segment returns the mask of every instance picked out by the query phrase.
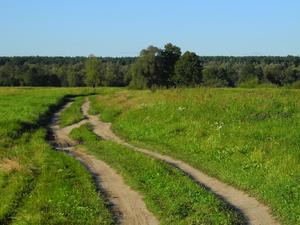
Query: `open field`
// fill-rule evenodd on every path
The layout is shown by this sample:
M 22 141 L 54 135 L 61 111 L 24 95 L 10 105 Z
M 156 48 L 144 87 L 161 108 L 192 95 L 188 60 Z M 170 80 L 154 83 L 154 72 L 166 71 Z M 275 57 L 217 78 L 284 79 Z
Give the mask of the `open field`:
M 107 162 L 113 167 L 117 169 L 120 173 L 132 187 L 140 191 L 143 195 L 147 205 L 157 216 L 160 220 L 161 224 L 240 224 L 242 223 L 238 216 L 216 197 L 209 193 L 203 188 L 199 188 L 193 181 L 178 170 L 166 164 L 153 159 L 142 154 L 132 151 L 127 148 L 112 142 L 101 140 L 89 130 L 87 125 L 71 132 L 72 137 L 77 140 L 93 154 Z
M 51 113 L 50 108 L 63 102 L 63 98 L 68 94 L 83 94 L 87 91 L 83 89 L 13 89 L 5 88 L 0 90 L 0 103 L 1 107 L 0 112 L 0 134 L 1 138 L 0 147 L 0 224 L 110 224 L 112 221 L 111 213 L 106 209 L 104 202 L 95 190 L 91 176 L 81 164 L 77 161 L 63 153 L 56 152 L 45 142 L 46 132 L 44 126 Z
M 300 28 L 300 0 L 268 1 L 191 1 L 108 1 L 31 1 L 3 1 L 0 10 L 1 33 L 0 38 L 0 225 L 300 225 Z
M 250 194 L 262 203 L 266 204 L 282 224 L 299 224 L 300 181 L 299 146 L 300 93 L 296 90 L 272 89 L 183 89 L 148 91 L 138 91 L 109 88 L 90 89 L 78 88 L 2 88 L 0 92 L 0 191 L 6 195 L 0 195 L 0 224 L 114 224 L 115 212 L 111 210 L 105 196 L 96 190 L 91 173 L 79 162 L 65 153 L 56 151 L 47 142 L 47 126 L 55 108 L 59 108 L 68 96 L 75 96 L 73 103 L 61 113 L 59 123 L 61 127 L 72 125 L 85 118 L 87 123 L 91 123 L 90 119 L 81 107 L 85 98 L 81 95 L 87 95 L 91 102 L 90 114 L 101 113 L 101 119 L 112 122 L 114 131 L 134 145 L 144 147 L 181 160 L 209 174 Z M 101 139 L 92 133 L 91 125 L 85 125 L 72 131 L 71 135 L 87 153 L 104 161 L 120 174 L 131 188 L 141 194 L 147 207 L 162 224 L 243 224 L 242 218 L 212 193 L 200 186 L 178 169 L 161 161 L 135 151 L 126 146 Z
M 148 91 L 125 91 L 91 98 L 93 104 L 91 112 L 96 113 L 100 112 L 103 120 L 113 122 L 113 127 L 115 131 L 134 144 L 147 147 L 182 160 L 222 180 L 240 188 L 255 196 L 261 201 L 269 205 L 275 215 L 285 224 L 300 224 L 299 218 L 300 210 L 299 204 L 300 196 L 299 176 L 300 172 L 299 156 L 299 119 L 300 115 L 299 104 L 300 92 L 291 90 L 261 89 L 257 90 L 237 89 L 178 89 L 152 92 Z

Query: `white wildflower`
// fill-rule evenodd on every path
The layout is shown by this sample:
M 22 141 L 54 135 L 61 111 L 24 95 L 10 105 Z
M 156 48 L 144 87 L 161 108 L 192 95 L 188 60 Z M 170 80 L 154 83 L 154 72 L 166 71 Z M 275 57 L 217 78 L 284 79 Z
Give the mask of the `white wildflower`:
M 224 124 L 222 121 L 220 122 L 215 122 L 216 128 L 216 130 L 219 130 L 223 128 Z

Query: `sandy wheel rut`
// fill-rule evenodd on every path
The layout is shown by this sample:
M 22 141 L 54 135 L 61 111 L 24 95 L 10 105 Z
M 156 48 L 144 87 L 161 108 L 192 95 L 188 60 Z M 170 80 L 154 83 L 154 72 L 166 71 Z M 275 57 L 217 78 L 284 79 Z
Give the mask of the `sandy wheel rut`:
M 159 224 L 157 220 L 147 209 L 143 201 L 141 196 L 125 184 L 121 176 L 116 173 L 111 167 L 104 162 L 87 153 L 82 149 L 76 149 L 73 147 L 76 143 L 69 137 L 69 133 L 75 128 L 77 128 L 86 123 L 90 123 L 93 127 L 93 132 L 104 139 L 113 141 L 126 146 L 134 150 L 163 161 L 181 170 L 196 182 L 205 187 L 242 213 L 248 224 L 255 225 L 280 225 L 270 213 L 268 207 L 257 201 L 254 197 L 250 197 L 247 193 L 243 192 L 204 173 L 184 162 L 162 154 L 134 146 L 114 134 L 111 128 L 111 124 L 103 122 L 99 119 L 98 115 L 89 115 L 88 111 L 91 104 L 87 97 L 82 107 L 82 112 L 86 118 L 80 122 L 64 128 L 59 127 L 58 122 L 60 113 L 67 107 L 71 106 L 71 103 L 66 104 L 54 117 L 51 128 L 55 137 L 55 141 L 58 146 L 64 149 L 66 147 L 79 159 L 95 174 L 101 176 L 101 181 L 99 185 L 103 188 L 109 199 L 113 203 L 116 212 L 119 212 L 119 222 L 122 224 L 138 225 Z
M 61 112 L 71 105 L 71 103 L 67 103 L 60 111 L 55 114 L 51 125 L 51 129 L 53 133 L 55 145 L 56 145 L 58 149 L 63 149 L 69 152 L 83 163 L 92 173 L 101 178 L 96 180 L 98 187 L 104 192 L 108 199 L 112 204 L 112 210 L 118 223 L 126 225 L 155 225 L 160 223 L 158 221 L 151 212 L 149 212 L 139 193 L 133 191 L 130 187 L 126 185 L 122 177 L 113 169 L 109 165 L 93 156 L 88 154 L 85 150 L 74 147 L 77 144 L 69 137 L 69 133 L 75 128 L 77 128 L 90 121 L 86 119 L 80 122 L 64 128 L 60 128 L 58 123 L 60 114 Z
M 115 142 L 126 146 L 136 151 L 141 152 L 148 155 L 166 162 L 173 166 L 177 167 L 192 178 L 196 182 L 200 184 L 205 187 L 242 213 L 246 220 L 248 224 L 255 225 L 279 225 L 279 224 L 270 213 L 268 207 L 257 201 L 254 197 L 250 197 L 248 194 L 220 181 L 213 177 L 211 177 L 195 168 L 182 161 L 173 158 L 165 155 L 142 148 L 137 147 L 132 145 L 114 134 L 111 128 L 111 124 L 109 123 L 102 122 L 97 115 L 89 115 L 88 111 L 90 106 L 91 105 L 87 97 L 82 107 L 82 112 L 89 122 L 93 125 L 93 129 L 94 133 L 106 140 L 110 140 Z

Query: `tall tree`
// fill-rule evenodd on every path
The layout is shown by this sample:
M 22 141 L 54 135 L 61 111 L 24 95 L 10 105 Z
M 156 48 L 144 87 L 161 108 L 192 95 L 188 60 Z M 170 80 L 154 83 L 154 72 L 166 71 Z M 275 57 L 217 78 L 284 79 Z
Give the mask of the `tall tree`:
M 173 83 L 177 86 L 195 86 L 201 83 L 202 79 L 202 65 L 200 59 L 198 55 L 192 52 L 186 51 L 176 63 L 175 68 L 175 74 L 172 78 Z
M 115 63 L 109 62 L 110 63 L 106 63 L 105 70 L 104 81 L 104 85 L 107 86 L 123 86 L 124 84 L 124 76 L 121 65 L 119 63 Z
M 257 78 L 255 72 L 256 74 L 255 68 L 253 64 L 248 64 L 248 63 L 246 64 L 237 64 L 236 69 L 239 78 L 238 82 L 241 83 L 247 81 L 252 80 L 256 78 Z
M 100 78 L 102 74 L 101 73 L 101 63 L 95 56 L 91 55 L 90 55 L 86 61 L 86 77 L 85 82 L 87 86 L 90 86 L 95 87 L 99 85 L 101 81 Z
M 225 68 L 218 65 L 214 63 L 209 63 L 211 64 L 206 65 L 204 69 L 203 70 L 203 83 L 205 86 L 214 87 L 223 87 L 228 86 L 227 75 Z
M 171 85 L 171 79 L 175 74 L 175 66 L 176 62 L 180 59 L 181 55 L 181 51 L 180 48 L 170 43 L 169 43 L 165 45 L 164 50 L 160 50 L 156 62 L 157 60 L 157 68 L 159 75 L 159 80 L 156 82 L 161 86 L 167 86 L 167 87 Z
M 266 65 L 264 68 L 264 74 L 267 80 L 277 85 L 282 85 L 283 83 L 283 76 L 284 78 L 283 70 L 283 66 L 278 64 L 269 64 L 271 65 Z
M 11 64 L 7 63 L 1 67 L 0 68 L 0 86 L 13 86 L 14 84 L 14 68 Z
M 147 87 L 151 87 L 158 84 L 159 77 L 159 73 L 157 69 L 157 56 L 159 53 L 160 49 L 157 49 L 159 48 L 153 46 L 149 46 L 148 48 L 141 51 L 140 55 L 136 61 L 132 66 L 130 70 L 132 79 L 130 83 L 130 86 L 134 88 L 142 89 Z

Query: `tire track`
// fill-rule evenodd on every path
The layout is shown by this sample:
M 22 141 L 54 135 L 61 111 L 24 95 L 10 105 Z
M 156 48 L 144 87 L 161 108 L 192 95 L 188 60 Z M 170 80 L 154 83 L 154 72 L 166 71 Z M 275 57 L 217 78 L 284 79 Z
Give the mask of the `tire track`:
M 217 179 L 206 174 L 195 168 L 180 160 L 177 160 L 169 156 L 154 152 L 144 148 L 140 148 L 133 145 L 127 142 L 114 134 L 111 128 L 111 123 L 107 123 L 103 122 L 99 119 L 98 115 L 89 115 L 88 111 L 90 107 L 90 103 L 87 97 L 82 107 L 82 111 L 84 115 L 87 119 L 89 123 L 93 124 L 93 132 L 104 139 L 113 141 L 119 144 L 124 145 L 134 150 L 156 158 L 174 166 L 182 171 L 189 176 L 196 182 L 215 194 L 242 214 L 246 220 L 247 224 L 254 225 L 279 225 L 280 223 L 271 215 L 268 207 L 263 204 L 259 202 L 253 197 L 249 196 L 247 193 L 237 189 Z
M 98 189 L 105 194 L 112 206 L 112 211 L 115 217 L 117 223 L 127 225 L 158 225 L 159 223 L 152 213 L 148 211 L 141 195 L 133 190 L 128 186 L 125 183 L 122 177 L 118 173 L 102 160 L 100 160 L 89 154 L 83 149 L 75 147 L 76 143 L 69 136 L 70 132 L 75 128 L 77 128 L 90 121 L 87 119 L 83 120 L 70 126 L 63 128 L 59 128 L 59 118 L 61 113 L 73 103 L 69 102 L 55 114 L 52 120 L 50 128 L 53 134 L 54 138 L 53 144 L 60 150 L 63 150 L 68 152 L 83 163 L 93 175 L 95 178 L 96 184 Z

